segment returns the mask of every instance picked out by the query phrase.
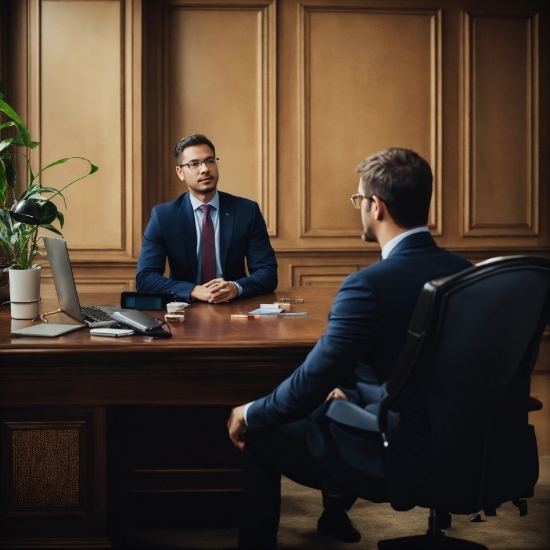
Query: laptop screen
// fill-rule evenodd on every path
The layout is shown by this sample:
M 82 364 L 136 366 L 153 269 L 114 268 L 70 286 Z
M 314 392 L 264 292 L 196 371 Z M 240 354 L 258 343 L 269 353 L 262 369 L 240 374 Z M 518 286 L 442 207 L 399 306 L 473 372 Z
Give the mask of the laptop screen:
M 44 236 L 43 238 L 45 245 L 53 277 L 60 308 L 66 313 L 80 322 L 84 323 L 71 264 L 70 261 L 66 241 L 62 239 Z

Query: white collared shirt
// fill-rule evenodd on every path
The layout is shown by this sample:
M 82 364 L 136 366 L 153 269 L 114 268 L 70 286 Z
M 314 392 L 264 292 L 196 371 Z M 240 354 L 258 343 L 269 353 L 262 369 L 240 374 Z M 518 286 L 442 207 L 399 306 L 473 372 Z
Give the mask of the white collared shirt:
M 395 237 L 386 243 L 382 249 L 381 253 L 382 259 L 386 259 L 390 254 L 397 244 L 407 237 L 414 234 L 422 232 L 429 232 L 429 229 L 425 226 L 421 227 L 418 227 L 407 231 Z

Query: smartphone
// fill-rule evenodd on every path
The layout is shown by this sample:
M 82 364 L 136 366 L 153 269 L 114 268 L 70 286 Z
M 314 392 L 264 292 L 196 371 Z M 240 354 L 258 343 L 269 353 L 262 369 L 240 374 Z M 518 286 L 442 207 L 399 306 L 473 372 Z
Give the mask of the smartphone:
M 94 336 L 119 337 L 125 336 L 129 336 L 134 334 L 134 330 L 130 329 L 103 328 L 90 328 L 90 334 Z

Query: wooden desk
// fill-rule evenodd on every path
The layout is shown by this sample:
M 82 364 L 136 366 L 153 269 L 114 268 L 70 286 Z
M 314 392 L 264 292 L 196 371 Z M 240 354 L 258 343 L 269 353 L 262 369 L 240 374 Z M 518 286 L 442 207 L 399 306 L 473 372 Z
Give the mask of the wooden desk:
M 301 287 L 265 296 L 217 305 L 196 303 L 186 310 L 185 322 L 171 325 L 173 338 L 148 341 L 140 336 L 113 338 L 91 337 L 87 328 L 58 338 L 11 338 L 10 331 L 31 323 L 11 320 L 8 306 L 0 309 L 0 419 L 2 423 L 2 516 L 0 520 L 0 547 L 25 547 L 29 538 L 40 539 L 43 546 L 55 544 L 67 547 L 110 547 L 106 535 L 106 423 L 108 406 L 128 405 L 229 406 L 243 403 L 268 393 L 300 364 L 326 327 L 327 314 L 337 290 Z M 231 467 L 224 469 L 224 450 L 215 459 L 204 457 L 204 467 L 177 472 L 182 491 L 219 491 L 236 490 L 238 469 Z M 307 301 L 292 306 L 292 311 L 308 311 L 307 317 L 264 316 L 260 319 L 231 319 L 231 313 L 246 312 L 282 297 L 300 297 Z M 218 427 L 208 452 L 216 452 L 217 447 L 227 449 L 229 444 L 224 428 Z M 86 295 L 84 304 L 117 304 L 119 295 Z M 63 313 L 49 317 L 50 322 L 71 322 Z M 193 434 L 200 433 L 209 441 L 210 429 L 198 430 L 195 424 Z M 57 303 L 45 301 L 43 311 L 54 309 Z M 164 312 L 147 312 L 153 317 Z

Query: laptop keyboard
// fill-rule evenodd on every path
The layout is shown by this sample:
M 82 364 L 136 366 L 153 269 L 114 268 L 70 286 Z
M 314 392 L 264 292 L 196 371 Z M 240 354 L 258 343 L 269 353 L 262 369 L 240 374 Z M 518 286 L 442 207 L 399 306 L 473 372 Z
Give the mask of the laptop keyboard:
M 95 322 L 114 320 L 111 316 L 104 311 L 94 306 L 87 306 L 85 307 L 81 307 L 82 314 L 85 320 Z

